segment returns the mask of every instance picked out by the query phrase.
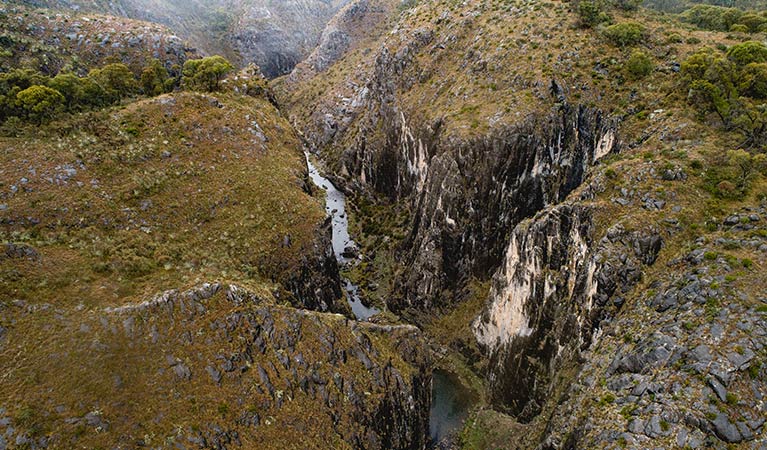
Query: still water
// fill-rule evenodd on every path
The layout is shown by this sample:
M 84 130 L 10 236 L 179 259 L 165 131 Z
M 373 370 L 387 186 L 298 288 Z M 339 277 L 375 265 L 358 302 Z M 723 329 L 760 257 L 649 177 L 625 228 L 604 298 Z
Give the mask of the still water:
M 473 393 L 462 384 L 454 374 L 436 369 L 433 373 L 432 390 L 432 402 L 430 414 L 430 437 L 434 445 L 460 432 L 472 406 L 475 401 Z

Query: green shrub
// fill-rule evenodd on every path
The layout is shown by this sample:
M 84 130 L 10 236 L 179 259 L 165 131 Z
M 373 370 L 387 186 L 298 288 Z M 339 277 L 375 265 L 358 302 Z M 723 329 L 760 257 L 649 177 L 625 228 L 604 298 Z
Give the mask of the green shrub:
M 738 22 L 738 25 L 746 27 L 748 32 L 755 33 L 763 30 L 764 27 L 767 22 L 767 17 L 758 15 L 754 13 L 746 13 L 741 16 Z
M 767 171 L 767 155 L 760 153 L 753 154 L 742 149 L 728 151 L 724 154 L 714 155 L 705 176 L 705 185 L 709 191 L 720 198 L 731 199 L 741 199 L 748 193 L 756 178 Z
M 767 99 L 767 63 L 749 63 L 743 70 L 740 79 L 739 90 L 746 95 L 758 99 Z
M 154 96 L 162 94 L 172 89 L 172 83 L 168 83 L 169 77 L 168 72 L 158 59 L 153 59 L 143 69 L 140 78 L 141 89 L 145 95 Z
M 682 36 L 678 33 L 672 33 L 668 35 L 666 42 L 670 44 L 682 43 L 684 40 Z
M 729 31 L 732 32 L 746 33 L 750 30 L 749 29 L 746 25 L 740 24 L 735 24 L 731 26 Z
M 56 90 L 45 86 L 35 85 L 17 93 L 16 98 L 18 104 L 25 113 L 27 117 L 40 123 L 52 119 L 63 107 L 65 100 L 64 96 Z
M 715 31 L 728 31 L 732 26 L 738 22 L 743 14 L 741 10 L 734 8 L 728 8 L 720 6 L 710 5 L 696 5 L 680 14 L 683 19 L 703 29 Z
M 601 3 L 597 1 L 587 0 L 583 0 L 578 5 L 578 15 L 581 26 L 585 28 L 591 28 L 601 23 L 609 21 L 609 17 L 603 10 Z
M 726 129 L 740 132 L 746 137 L 743 147 L 761 147 L 767 138 L 767 110 L 761 100 L 767 96 L 767 68 L 763 65 L 767 60 L 767 46 L 759 42 L 751 41 L 730 47 L 725 56 L 709 48 L 700 49 L 685 60 L 681 66 L 681 73 L 688 95 L 688 100 L 698 108 L 703 119 L 711 112 L 717 115 Z
M 601 406 L 605 406 L 614 402 L 616 398 L 612 393 L 609 392 L 602 396 L 598 403 Z
M 640 5 L 642 4 L 642 0 L 614 0 L 614 5 L 618 8 L 625 11 L 633 11 L 637 10 Z
M 767 62 L 767 46 L 761 42 L 753 41 L 750 41 L 732 46 L 727 52 L 728 58 L 738 65 L 743 66 L 753 63 L 763 63 Z
M 98 104 L 108 104 L 115 103 L 123 98 L 138 93 L 138 84 L 133 74 L 128 67 L 120 63 L 113 63 L 105 66 L 99 69 L 95 69 L 90 72 L 88 77 L 96 83 L 101 89 L 97 92 L 102 97 L 98 99 L 91 99 Z
M 640 79 L 645 77 L 653 71 L 654 67 L 653 60 L 648 55 L 641 51 L 635 49 L 631 54 L 626 63 L 625 67 L 629 77 L 633 79 Z
M 624 22 L 609 26 L 603 32 L 605 37 L 615 45 L 622 47 L 635 45 L 640 42 L 643 37 L 645 30 L 643 26 L 636 22 Z

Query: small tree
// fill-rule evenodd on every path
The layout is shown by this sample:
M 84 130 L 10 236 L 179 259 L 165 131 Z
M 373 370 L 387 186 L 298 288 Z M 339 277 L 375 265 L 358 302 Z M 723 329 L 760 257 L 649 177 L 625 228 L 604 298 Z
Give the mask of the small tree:
M 40 124 L 47 120 L 51 119 L 61 108 L 65 101 L 64 96 L 56 90 L 43 85 L 35 85 L 21 91 L 15 96 L 18 104 L 30 119 L 35 120 Z
M 103 88 L 90 77 L 80 78 L 81 88 L 81 102 L 83 106 L 96 107 L 104 106 L 110 103 L 107 98 L 107 96 Z
M 17 92 L 28 88 L 34 85 L 45 85 L 48 81 L 48 77 L 40 73 L 30 69 L 13 69 L 6 73 L 0 74 L 0 93 L 4 93 L 6 94 L 13 90 L 13 88 L 17 88 Z
M 60 73 L 48 82 L 48 86 L 60 92 L 65 98 L 66 109 L 69 111 L 74 111 L 80 108 L 83 103 L 83 90 L 81 78 L 71 73 Z
M 749 63 L 743 70 L 739 87 L 739 90 L 745 94 L 756 99 L 767 99 L 767 63 Z
M 107 65 L 100 69 L 95 69 L 90 72 L 88 77 L 101 87 L 103 91 L 104 99 L 106 103 L 114 103 L 120 100 L 121 98 L 135 94 L 138 90 L 138 84 L 133 74 L 128 67 L 121 63 L 113 63 Z
M 761 16 L 757 14 L 753 13 L 746 13 L 741 16 L 739 20 L 739 24 L 747 27 L 749 32 L 753 33 L 761 31 L 763 27 L 767 24 L 767 17 Z
M 726 57 L 710 49 L 704 48 L 689 57 L 681 66 L 681 73 L 688 89 L 688 99 L 699 108 L 703 117 L 710 112 L 716 112 L 727 130 L 742 132 L 746 139 L 740 146 L 757 148 L 763 147 L 767 137 L 767 106 L 763 100 L 767 95 L 767 51 L 767 47 L 757 42 L 747 42 L 730 47 Z
M 727 31 L 735 24 L 739 22 L 743 12 L 735 8 L 728 8 L 720 6 L 710 5 L 696 5 L 682 13 L 682 18 L 691 23 L 701 28 L 716 31 Z
M 190 89 L 211 92 L 219 89 L 221 80 L 234 69 L 233 65 L 223 57 L 219 55 L 200 59 L 186 61 L 183 68 L 182 75 L 182 84 Z
M 740 149 L 736 150 L 731 150 L 727 152 L 727 162 L 734 170 L 735 180 L 738 187 L 742 190 L 746 190 L 757 176 L 762 173 L 767 169 L 767 156 L 761 153 L 753 155 L 745 150 Z
M 740 66 L 744 66 L 751 63 L 763 63 L 767 62 L 767 46 L 760 42 L 754 41 L 750 41 L 735 45 L 734 45 L 728 49 L 727 54 L 728 58 Z
M 578 13 L 580 25 L 585 28 L 591 28 L 601 23 L 609 20 L 609 16 L 603 11 L 602 5 L 598 1 L 586 0 L 582 0 L 578 5 Z
M 140 79 L 142 90 L 145 95 L 154 96 L 168 92 L 168 72 L 158 59 L 152 59 L 149 63 L 143 70 Z
M 642 0 L 614 0 L 615 6 L 625 11 L 633 11 L 637 10 L 640 5 L 642 4 Z

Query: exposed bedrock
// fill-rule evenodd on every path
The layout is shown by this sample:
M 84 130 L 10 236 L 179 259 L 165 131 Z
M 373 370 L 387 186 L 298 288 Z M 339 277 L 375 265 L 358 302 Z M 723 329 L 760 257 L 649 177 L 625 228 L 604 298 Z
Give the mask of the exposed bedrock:
M 613 226 L 602 239 L 596 238 L 592 207 L 568 203 L 547 210 L 515 227 L 504 261 L 494 278 L 489 301 L 484 312 L 473 324 L 474 333 L 490 359 L 488 382 L 491 399 L 498 406 L 525 421 L 537 415 L 552 391 L 558 371 L 567 365 L 577 362 L 581 352 L 591 345 L 601 321 L 618 311 L 623 303 L 622 294 L 631 290 L 641 278 L 643 266 L 653 264 L 662 246 L 662 237 L 654 230 L 628 232 L 619 226 Z

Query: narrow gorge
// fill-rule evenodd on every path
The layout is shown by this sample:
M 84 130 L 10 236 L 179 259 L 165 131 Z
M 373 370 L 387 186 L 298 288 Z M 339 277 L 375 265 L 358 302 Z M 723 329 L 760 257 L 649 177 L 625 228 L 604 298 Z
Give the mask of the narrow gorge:
M 744 0 L 725 7 L 705 2 L 489 0 L 193 0 L 8 0 L 0 11 L 0 450 L 61 448 L 260 449 L 542 450 L 683 448 L 767 449 L 767 294 L 764 275 L 767 262 L 767 7 L 762 0 Z

